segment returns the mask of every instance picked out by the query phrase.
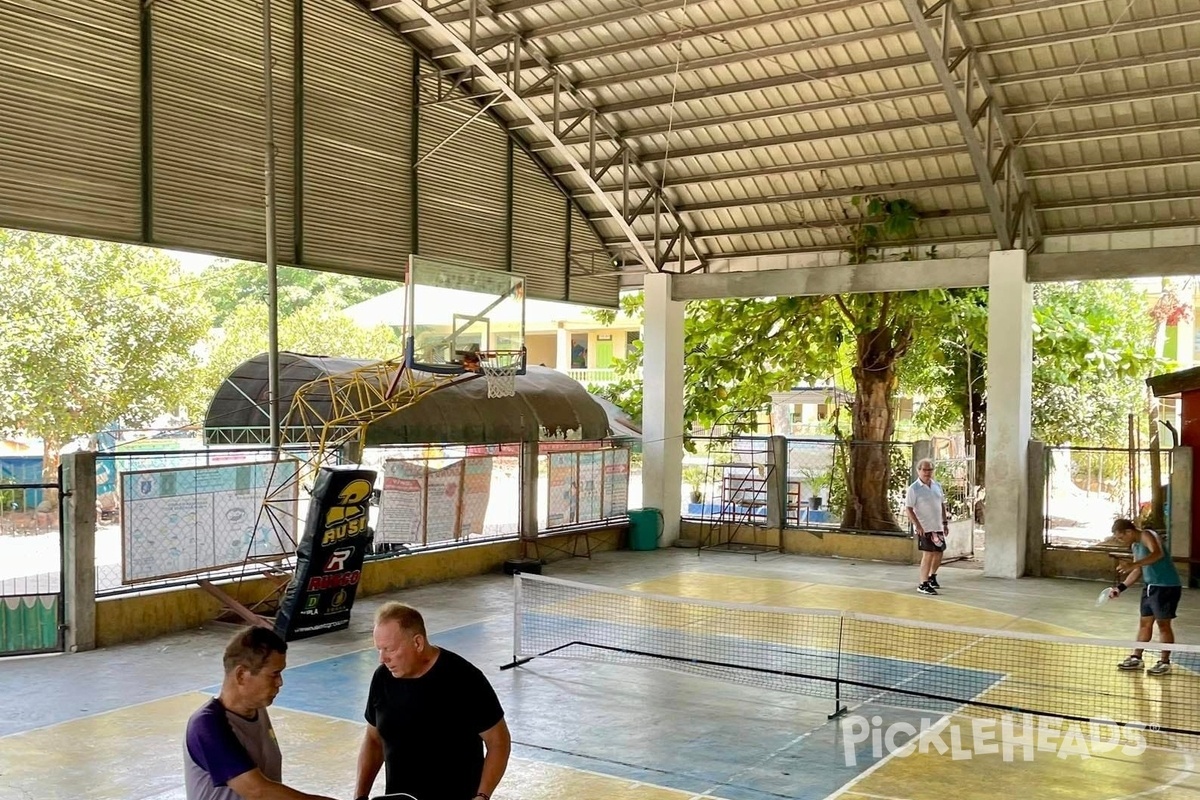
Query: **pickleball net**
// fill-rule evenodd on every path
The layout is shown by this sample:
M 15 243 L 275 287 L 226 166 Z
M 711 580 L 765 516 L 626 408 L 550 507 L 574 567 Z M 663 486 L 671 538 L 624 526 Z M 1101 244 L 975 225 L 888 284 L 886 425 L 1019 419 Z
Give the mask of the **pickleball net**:
M 888 618 L 836 610 L 769 607 L 643 593 L 534 575 L 514 575 L 514 634 L 512 667 L 547 658 L 653 668 L 830 700 L 833 717 L 856 705 L 870 704 L 941 713 L 1034 715 L 1081 722 L 1139 726 L 1160 735 L 1158 745 L 1200 747 L 1200 645 L 1171 644 L 1173 670 L 1162 677 L 1116 667 L 1139 645 L 1131 641 L 1018 633 Z M 1147 669 L 1158 660 L 1161 644 L 1142 644 Z

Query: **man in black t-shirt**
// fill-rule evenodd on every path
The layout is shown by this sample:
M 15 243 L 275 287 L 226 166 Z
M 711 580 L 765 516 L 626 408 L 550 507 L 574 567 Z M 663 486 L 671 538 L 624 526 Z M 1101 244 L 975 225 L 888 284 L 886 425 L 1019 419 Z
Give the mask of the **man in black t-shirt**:
M 429 643 L 422 616 L 413 608 L 391 601 L 376 611 L 373 642 L 380 655 L 380 664 L 372 678 L 365 714 L 367 729 L 359 754 L 355 798 L 367 798 L 381 766 L 385 766 L 387 794 L 406 793 L 419 800 L 489 800 L 507 767 L 512 742 L 497 695 L 481 671 L 459 655 Z

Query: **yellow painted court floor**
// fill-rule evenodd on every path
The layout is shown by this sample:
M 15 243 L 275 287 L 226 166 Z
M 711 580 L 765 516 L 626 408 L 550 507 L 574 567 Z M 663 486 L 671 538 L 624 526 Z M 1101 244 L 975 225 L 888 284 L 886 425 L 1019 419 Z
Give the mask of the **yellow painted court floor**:
M 827 702 L 654 670 L 536 660 L 522 669 L 500 672 L 511 653 L 511 580 L 499 574 L 390 594 L 423 610 L 436 641 L 471 658 L 496 685 L 513 727 L 514 755 L 497 800 L 588 798 L 625 800 L 819 798 L 918 800 L 925 798 L 1200 798 L 1196 752 L 1152 735 L 1144 746 L 1082 723 L 1025 721 L 985 709 L 924 715 L 933 725 L 914 739 L 902 734 L 915 717 L 887 717 L 875 725 L 857 709 L 830 723 Z M 218 623 L 197 631 L 95 653 L 0 661 L 0 800 L 182 798 L 181 762 L 183 725 L 220 679 L 220 651 L 232 628 Z M 670 596 L 780 607 L 845 610 L 902 619 L 1023 633 L 1130 639 L 1137 611 L 1134 603 L 1094 608 L 1095 585 L 1085 582 L 988 580 L 972 569 L 945 567 L 939 575 L 945 591 L 935 599 L 913 593 L 912 568 L 787 557 L 754 561 L 730 555 L 697 556 L 693 550 L 603 554 L 547 567 L 548 576 Z M 352 630 L 292 645 L 284 691 L 271 711 L 284 754 L 286 781 L 305 791 L 350 798 L 366 683 L 374 664 L 369 635 L 371 611 L 383 598 L 366 598 L 356 605 Z M 1089 670 L 1096 698 L 1121 691 L 1181 699 L 1175 720 L 1192 727 L 1200 721 L 1200 677 L 1183 668 L 1164 678 L 1119 673 L 1107 667 Z M 1071 658 L 1052 647 L 1030 647 L 1026 660 L 1007 664 L 1005 679 L 989 685 L 982 697 L 1001 705 L 1018 687 L 1040 681 L 1071 686 Z M 987 670 L 987 652 L 933 653 L 937 660 L 963 670 Z M 1179 641 L 1198 642 L 1191 594 L 1184 592 Z M 1067 713 L 1089 713 L 1088 694 L 1067 692 L 1063 701 Z M 889 724 L 907 746 L 884 746 Z M 912 645 L 898 639 L 892 657 Z

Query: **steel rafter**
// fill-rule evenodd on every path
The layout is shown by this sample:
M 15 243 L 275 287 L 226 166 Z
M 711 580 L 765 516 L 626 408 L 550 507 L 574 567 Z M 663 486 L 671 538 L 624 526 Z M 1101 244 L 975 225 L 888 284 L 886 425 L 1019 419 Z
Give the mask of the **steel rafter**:
M 924 180 L 867 186 L 847 187 L 816 191 L 741 196 L 732 198 L 681 204 L 676 207 L 680 213 L 697 213 L 763 205 L 845 199 L 861 196 L 894 193 L 906 194 L 915 191 L 971 185 L 977 180 L 974 175 L 942 177 Z
M 1001 249 L 1010 250 L 1017 246 L 1029 250 L 1037 249 L 1041 240 L 1040 226 L 1031 188 L 1025 176 L 1023 161 L 1008 122 L 995 97 L 990 83 L 979 62 L 964 23 L 950 0 L 939 0 L 928 10 L 922 0 L 901 0 L 945 93 L 963 136 Z
M 902 152 L 889 152 L 829 160 L 750 167 L 709 173 L 702 173 L 671 176 L 670 185 L 674 187 L 701 185 L 777 175 L 820 172 L 884 163 L 925 159 L 953 158 L 965 152 L 965 148 L 958 144 L 927 148 L 910 149 Z M 606 185 L 605 189 L 610 192 L 624 191 L 623 185 Z M 645 185 L 632 184 L 628 187 L 631 191 L 647 189 Z M 573 192 L 573 196 L 582 196 L 585 192 Z
M 792 222 L 774 223 L 697 231 L 695 235 L 698 239 L 735 238 L 753 236 L 761 234 L 784 233 L 807 229 L 813 230 L 842 228 L 848 225 L 844 219 L 827 218 Z M 986 216 L 990 213 L 988 208 L 984 207 L 963 209 L 938 209 L 921 213 L 921 218 L 927 220 L 947 218 L 974 217 Z M 611 246 L 619 246 L 624 244 L 623 240 L 611 239 L 604 243 Z
M 402 0 L 394 5 L 424 24 L 424 32 L 456 51 L 461 67 L 441 71 L 441 75 L 463 86 L 465 92 L 490 105 L 506 100 L 506 107 L 524 117 L 533 131 L 568 163 L 569 174 L 582 181 L 601 204 L 648 271 L 664 271 L 670 265 L 704 257 L 691 233 L 656 179 L 618 133 L 559 70 L 514 30 L 510 31 L 506 69 L 498 71 L 488 64 L 479 46 L 495 47 L 489 39 L 477 36 L 479 0 L 467 0 L 467 23 L 472 35 L 464 38 L 424 7 L 422 0 Z M 598 182 L 610 173 L 620 174 L 624 184 L 634 180 L 651 187 L 651 194 L 641 203 L 655 212 L 654 235 L 648 247 L 631 225 L 639 214 L 631 209 L 629 192 L 615 200 Z M 527 100 L 527 95 L 549 84 L 554 112 L 548 121 Z M 587 154 L 578 154 L 562 142 L 574 130 L 585 132 L 588 138 Z M 527 57 L 535 61 L 542 76 L 534 82 L 520 66 Z M 506 27 L 492 12 L 489 28 Z M 570 99 L 574 107 L 563 111 L 563 101 Z
M 557 66 L 659 47 L 675 47 L 683 42 L 701 38 L 719 38 L 722 34 L 784 22 L 793 22 L 866 5 L 877 4 L 882 0 L 834 0 L 798 9 L 793 8 L 729 20 L 705 26 L 678 25 L 678 30 L 664 31 L 645 37 L 624 39 L 591 49 L 571 49 L 549 58 Z M 839 33 L 770 48 L 746 49 L 723 45 L 732 52 L 709 58 L 689 58 L 680 65 L 680 71 L 692 71 L 716 65 L 722 65 L 824 48 L 905 33 L 910 29 L 906 23 Z M 609 75 L 579 85 L 586 89 L 634 81 L 676 72 L 673 63 L 666 67 L 655 67 Z

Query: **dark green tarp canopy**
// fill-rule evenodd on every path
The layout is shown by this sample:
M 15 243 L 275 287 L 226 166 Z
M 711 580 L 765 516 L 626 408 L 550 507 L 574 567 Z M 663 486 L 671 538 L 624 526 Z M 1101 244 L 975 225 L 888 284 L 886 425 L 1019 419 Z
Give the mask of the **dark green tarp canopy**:
M 516 395 L 508 398 L 488 398 L 484 378 L 462 376 L 453 383 L 430 394 L 413 405 L 368 426 L 366 446 L 425 443 L 452 444 L 499 444 L 546 439 L 599 440 L 634 432 L 630 425 L 610 420 L 610 411 L 573 379 L 553 369 L 532 366 L 516 378 Z M 205 440 L 211 444 L 269 444 L 268 357 L 264 352 L 240 365 L 223 381 L 210 404 L 205 423 Z M 286 420 L 295 391 L 316 378 L 345 372 L 376 362 L 280 352 L 280 418 Z M 285 431 L 284 442 L 295 441 L 304 434 L 297 430 Z M 309 398 L 309 404 L 322 411 L 320 398 Z

